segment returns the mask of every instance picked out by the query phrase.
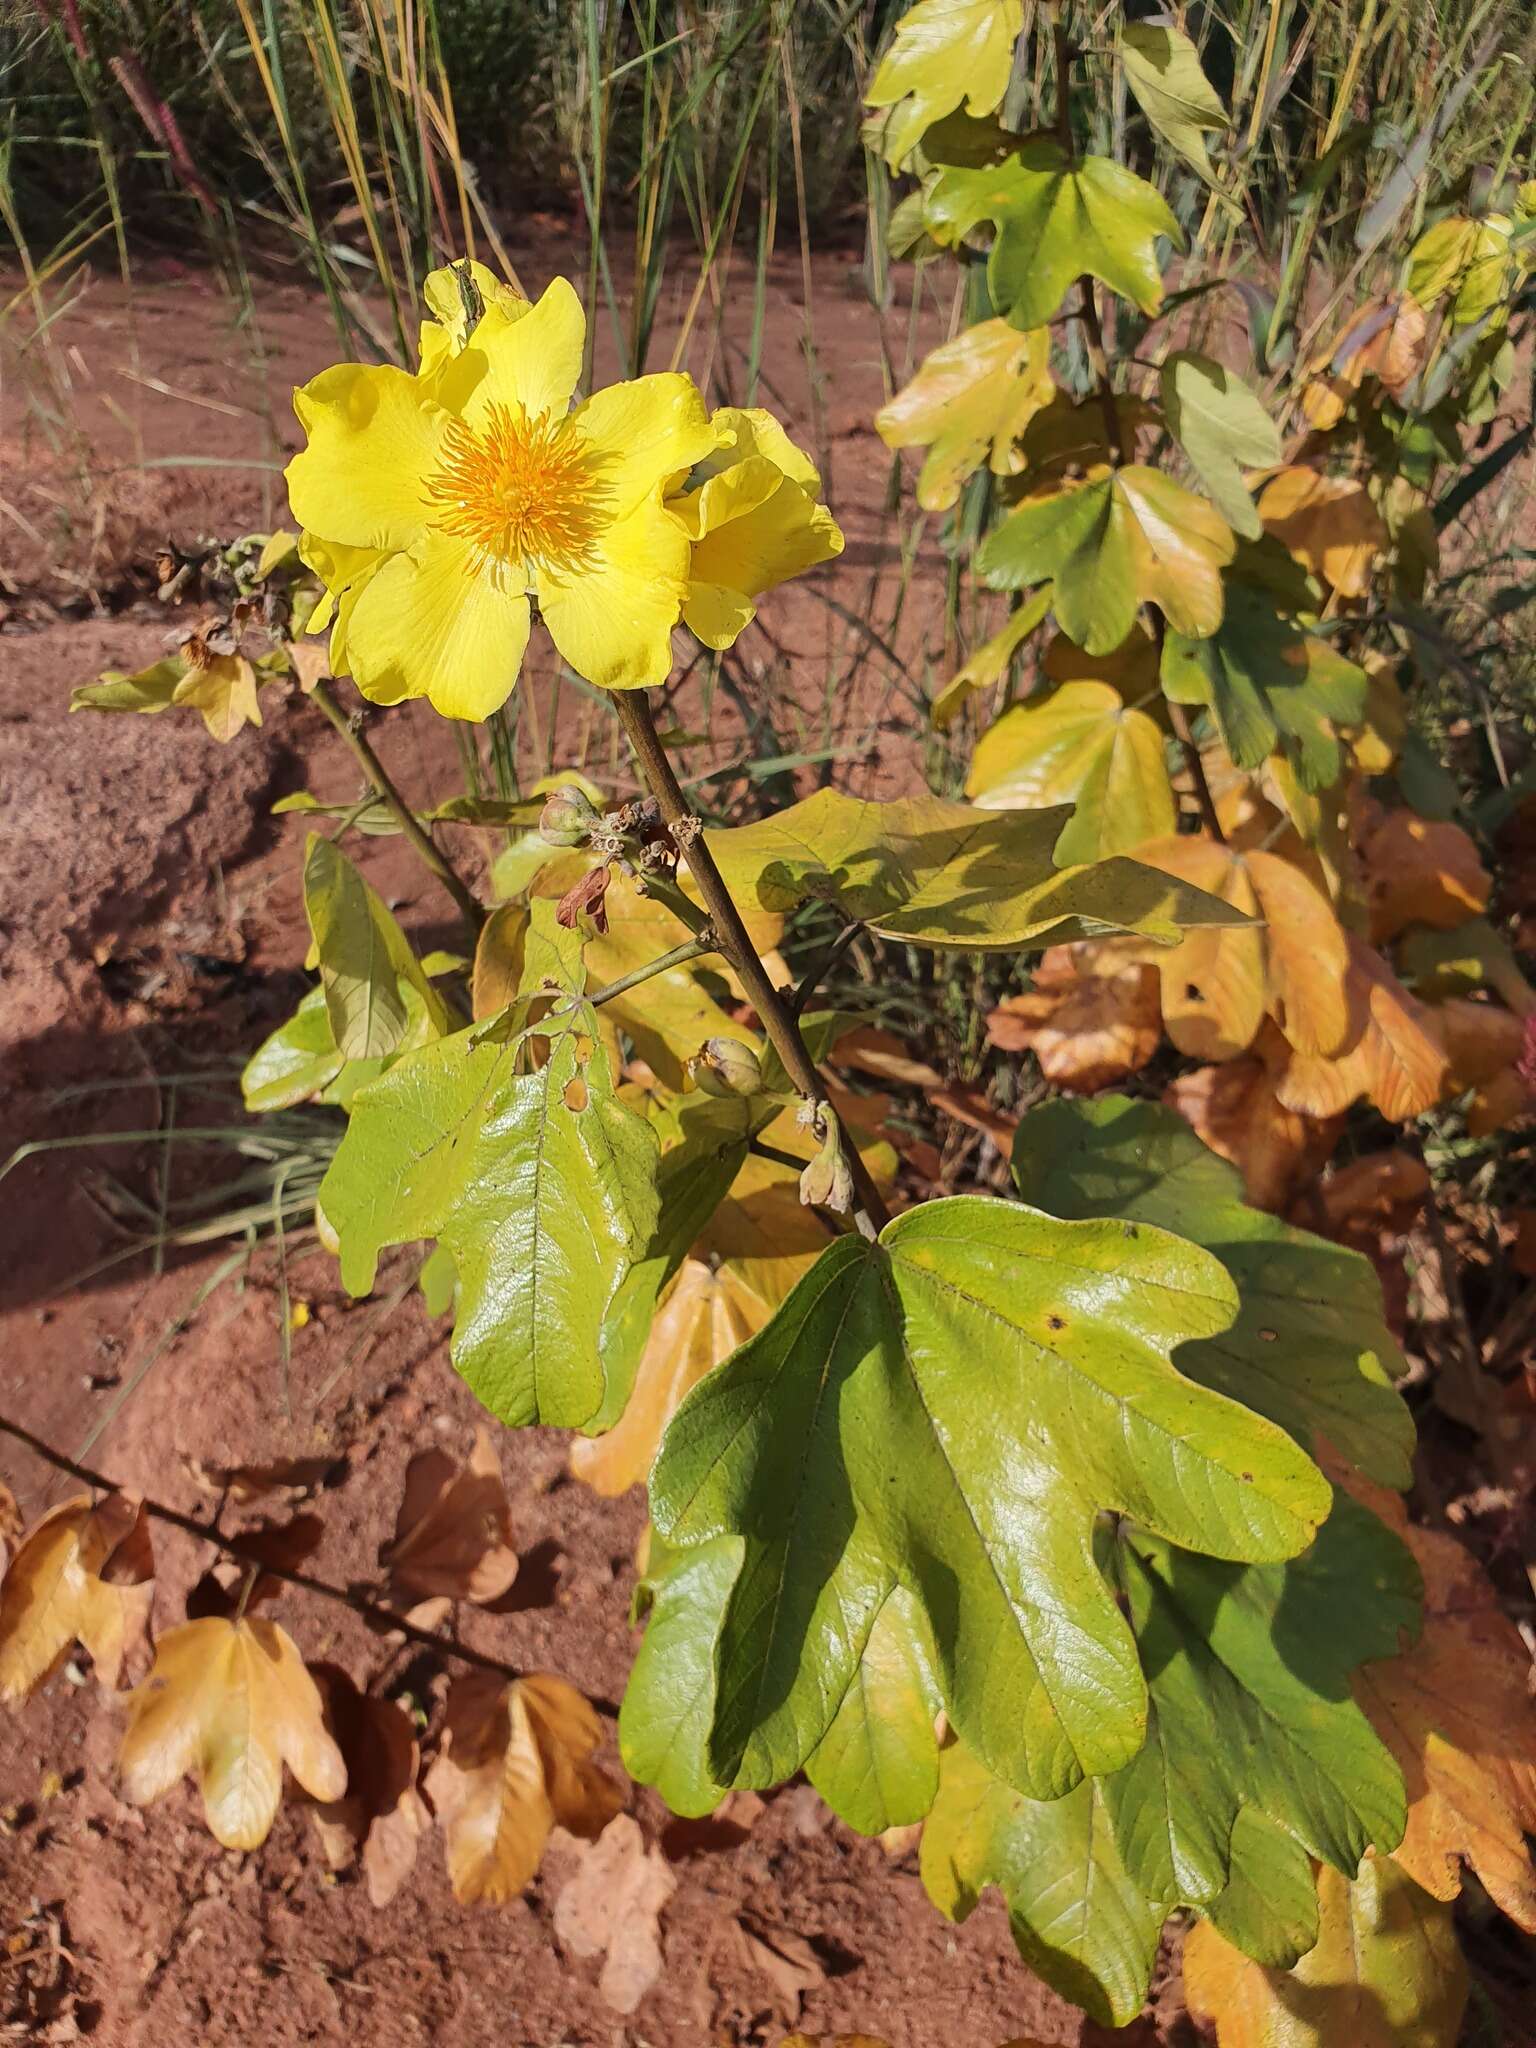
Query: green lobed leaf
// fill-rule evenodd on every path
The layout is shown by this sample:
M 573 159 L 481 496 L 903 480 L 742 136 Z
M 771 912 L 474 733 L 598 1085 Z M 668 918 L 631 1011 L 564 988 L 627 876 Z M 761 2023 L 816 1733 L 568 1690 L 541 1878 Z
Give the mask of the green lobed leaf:
M 986 115 L 1001 104 L 1009 81 L 1014 44 L 1024 24 L 1024 0 L 917 0 L 897 23 L 893 42 L 867 88 L 866 103 L 877 109 L 892 108 L 883 131 L 880 148 L 891 166 L 899 169 L 932 125 L 964 104 L 974 116 Z
M 246 1110 L 263 1114 L 313 1101 L 347 1107 L 358 1088 L 379 1075 L 388 1063 L 386 1059 L 348 1060 L 337 1047 L 324 988 L 318 985 L 305 994 L 293 1015 L 268 1036 L 247 1061 L 240 1080 Z
M 1201 1906 L 1202 1914 L 1230 1944 L 1255 1961 L 1269 1967 L 1288 1969 L 1318 1940 L 1318 1893 L 1310 1856 L 1295 1835 L 1254 1807 L 1243 1807 L 1233 1826 L 1230 1844 L 1230 1872 L 1226 1886 Z
M 1174 216 L 1155 187 L 1107 157 L 1071 157 L 1054 138 L 1036 136 L 1000 164 L 977 168 L 945 167 L 928 192 L 924 215 L 929 231 L 943 242 L 957 242 L 985 220 L 996 224 L 996 237 L 987 267 L 992 303 L 1020 328 L 1041 327 L 1052 319 L 1075 280 L 1089 274 L 1151 314 L 1161 305 L 1163 290 L 1156 244 L 1161 235 L 1182 248 L 1184 239 Z
M 1161 391 L 1166 420 L 1218 509 L 1234 531 L 1253 541 L 1264 532 L 1258 511 L 1242 473 L 1244 468 L 1266 469 L 1278 465 L 1283 457 L 1279 427 L 1250 388 L 1232 371 L 1213 359 L 1183 350 L 1170 356 L 1161 370 Z
M 514 1029 L 510 1012 L 493 1027 L 478 1026 L 409 1054 L 355 1096 L 350 1124 L 322 1186 L 319 1204 L 338 1237 L 343 1283 L 356 1295 L 372 1288 L 379 1250 L 391 1244 L 436 1237 L 455 1259 L 459 1285 L 453 1362 L 488 1408 L 508 1424 L 546 1423 L 581 1427 L 602 1411 L 620 1408 L 627 1391 L 610 1385 L 600 1349 L 605 1315 L 629 1264 L 642 1255 L 656 1228 L 657 1141 L 648 1123 L 618 1100 L 591 1010 L 575 1008 L 546 1024 L 547 1058 L 535 1071 L 518 1071 L 528 1034 Z
M 1210 707 L 1229 753 L 1238 766 L 1252 770 L 1279 749 L 1293 762 L 1304 789 L 1314 792 L 1333 786 L 1343 773 L 1344 757 L 1336 728 L 1358 724 L 1365 716 L 1369 684 L 1365 672 L 1316 635 L 1307 633 L 1277 612 L 1267 595 L 1244 582 L 1228 585 L 1224 617 L 1214 634 L 1197 639 L 1171 630 L 1165 640 L 1161 671 L 1164 690 L 1172 702 Z
M 1118 691 L 1105 681 L 1066 682 L 1041 700 L 1011 707 L 983 734 L 976 748 L 966 786 L 967 794 L 979 803 L 1000 808 L 1038 808 L 1069 799 L 1075 807 L 1055 843 L 1054 858 L 1063 865 L 1111 856 L 1172 833 L 1176 828 L 1176 809 L 1165 761 L 1163 732 L 1146 713 L 1125 706 Z
M 1054 615 L 1069 638 L 1091 656 L 1110 654 L 1131 634 L 1141 602 L 1156 604 L 1174 631 L 1194 636 L 1213 634 L 1222 622 L 1224 598 L 1221 568 L 1234 557 L 1235 538 L 1213 506 L 1159 471 L 1134 464 L 1051 485 L 1020 500 L 981 545 L 976 557 L 978 570 L 994 588 L 1025 588 L 1051 579 Z
M 1420 1580 L 1407 1547 L 1370 1511 L 1342 1493 L 1307 1553 L 1283 1564 L 1238 1566 L 1178 1550 L 1137 1530 L 1122 1529 L 1118 1546 L 1120 1575 L 1152 1703 L 1145 1748 L 1102 1784 L 1126 1866 L 1145 1893 L 1168 1903 L 1213 1900 L 1229 1882 L 1234 1824 L 1245 1805 L 1292 1832 L 1311 1854 L 1352 1875 L 1368 1846 L 1390 1851 L 1401 1837 L 1407 1809 L 1401 1771 L 1350 1695 L 1349 1674 L 1364 1659 L 1397 1653 L 1400 1630 L 1419 1627 Z
M 807 1776 L 829 1805 L 855 1830 L 870 1836 L 923 1819 L 933 1804 L 939 1781 L 939 1750 L 934 1728 L 941 1700 L 921 1610 L 906 1589 L 893 1583 L 869 1624 L 856 1670 L 823 1738 L 806 1761 Z
M 712 1767 L 722 1779 L 789 1774 L 821 1739 L 851 1678 L 862 1621 L 885 1595 L 877 1557 L 915 1594 L 933 1634 L 946 1710 L 957 1730 L 999 1774 L 1035 1797 L 1057 1797 L 1084 1775 L 1118 1768 L 1141 1746 L 1147 1701 L 1131 1638 L 1092 1554 L 1095 1513 L 1113 1508 L 1189 1547 L 1233 1559 L 1283 1558 L 1306 1545 L 1331 1502 L 1323 1476 L 1276 1426 L 1185 1378 L 1168 1363 L 1174 1345 L 1225 1328 L 1238 1304 L 1227 1275 L 1209 1254 L 1141 1223 L 1062 1223 L 1020 1206 L 967 1196 L 926 1204 L 890 1222 L 874 1245 L 852 1236 L 833 1243 L 767 1326 L 696 1388 L 673 1418 L 651 1478 L 652 1519 L 668 1543 L 686 1546 L 740 1533 L 747 1549 L 721 1633 Z
M 1217 183 L 1204 140 L 1205 133 L 1225 131 L 1230 124 L 1224 105 L 1204 74 L 1198 50 L 1187 35 L 1163 20 L 1128 21 L 1121 31 L 1121 58 L 1126 81 L 1152 128 L 1210 184 Z
M 811 899 L 830 901 L 882 934 L 924 945 L 1014 950 L 1133 930 L 1158 943 L 1173 943 L 1187 926 L 1246 922 L 1223 903 L 1123 857 L 1062 871 L 1054 865 L 1054 846 L 1070 817 L 1065 807 L 1038 811 L 993 811 L 931 797 L 875 803 L 826 788 L 770 818 L 709 835 L 709 844 L 732 892 L 745 907 L 783 912 Z
M 346 1060 L 375 1059 L 423 1045 L 448 1031 L 447 1008 L 421 967 L 393 916 L 354 866 L 327 837 L 312 833 L 307 842 L 304 872 L 304 902 L 335 1044 Z
M 1089 1778 L 1059 1800 L 1035 1801 L 1002 1782 L 964 1744 L 954 1744 L 941 1755 L 939 1792 L 921 1837 L 921 1875 L 932 1902 L 950 1919 L 964 1921 L 989 1883 L 1002 1889 L 1016 1943 L 1028 1966 L 1061 1994 L 1105 2025 L 1125 2026 L 1141 2012 L 1156 1957 L 1164 1911 L 1141 1894 L 1123 1866 L 1104 1802 L 1101 1781 Z
M 1071 1218 L 1120 1216 L 1178 1231 L 1220 1258 L 1236 1285 L 1240 1304 L 1235 1320 L 1219 1334 L 1180 1348 L 1179 1371 L 1252 1407 L 1314 1449 L 1323 1438 L 1375 1480 L 1400 1488 L 1409 1485 L 1414 1437 L 1413 1417 L 1393 1384 L 1408 1368 L 1385 1320 L 1379 1280 L 1366 1258 L 1246 1205 L 1240 1172 L 1211 1152 L 1174 1110 L 1111 1094 L 1088 1101 L 1055 1100 L 1027 1114 L 1015 1137 L 1012 1171 L 1022 1197 L 1050 1213 Z
M 730 1590 L 741 1566 L 741 1540 L 725 1536 L 687 1552 L 657 1578 L 644 1637 L 631 1671 L 619 1715 L 619 1745 L 624 1768 L 639 1782 L 653 1786 L 673 1812 L 688 1818 L 706 1815 L 719 1805 L 728 1790 L 711 1776 L 708 1754 L 716 1693 L 714 1662 L 717 1636 Z

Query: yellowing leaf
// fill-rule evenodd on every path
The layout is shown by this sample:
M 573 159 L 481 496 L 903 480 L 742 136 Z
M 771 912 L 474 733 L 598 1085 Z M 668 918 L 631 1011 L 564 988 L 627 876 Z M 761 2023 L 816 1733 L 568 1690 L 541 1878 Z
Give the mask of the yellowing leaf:
M 1139 602 L 1156 604 L 1176 631 L 1194 636 L 1210 635 L 1220 625 L 1223 609 L 1221 569 L 1236 553 L 1233 533 L 1214 507 L 1159 471 L 1133 464 L 1117 469 L 1096 469 L 1080 482 L 1066 482 L 1024 497 L 978 549 L 977 567 L 994 588 L 1023 588 L 1051 579 L 1054 583 L 1053 610 L 1064 632 L 1090 655 L 1105 655 L 1121 645 L 1133 628 Z
M 1322 432 L 1336 424 L 1368 375 L 1376 377 L 1391 397 L 1399 396 L 1425 363 L 1426 321 L 1422 304 L 1409 292 L 1366 303 L 1351 319 L 1331 348 L 1315 359 L 1302 394 L 1302 406 L 1311 425 Z
M 1180 1075 L 1168 1088 L 1164 1100 L 1180 1113 L 1210 1149 L 1237 1167 L 1243 1176 L 1247 1199 L 1253 1206 L 1272 1211 L 1283 1211 L 1297 1187 L 1313 1178 L 1331 1153 L 1341 1127 L 1340 1120 L 1308 1118 L 1286 1107 L 1277 1097 L 1272 1077 L 1261 1058 L 1246 1058 Z
M 1466 923 L 1487 908 L 1492 882 L 1469 835 L 1453 823 L 1426 820 L 1404 807 L 1384 815 L 1363 837 L 1360 845 L 1370 917 L 1370 937 L 1378 945 L 1396 937 L 1412 923 L 1448 932 Z
M 1003 680 L 1019 647 L 1038 626 L 1050 608 L 1051 596 L 1049 585 L 1012 611 L 1004 628 L 976 648 L 966 662 L 934 698 L 931 713 L 935 726 L 942 730 L 950 725 L 970 696 Z
M 894 40 L 864 95 L 870 107 L 894 109 L 885 125 L 882 150 L 891 168 L 899 168 L 930 126 L 962 105 L 977 117 L 993 112 L 1003 100 L 1011 71 L 1013 46 L 1025 22 L 1023 0 L 919 0 L 898 20 Z
M 1121 34 L 1121 59 L 1126 81 L 1154 130 L 1210 183 L 1216 182 L 1204 139 L 1206 133 L 1224 131 L 1229 125 L 1225 107 L 1203 72 L 1197 48 L 1183 32 L 1164 21 L 1127 22 Z
M 966 785 L 966 795 L 986 807 L 1033 809 L 1070 801 L 1077 807 L 1055 843 L 1054 856 L 1062 866 L 1124 852 L 1174 832 L 1176 809 L 1165 763 L 1163 732 L 1149 715 L 1124 705 L 1118 692 L 1107 683 L 1086 681 L 1064 684 L 1043 701 L 1012 707 L 980 738 Z
M 1113 947 L 1052 948 L 1041 960 L 1031 993 L 1007 998 L 984 1020 L 989 1041 L 1004 1051 L 1032 1050 L 1046 1079 L 1068 1092 L 1093 1093 L 1139 1071 L 1151 1059 L 1162 1037 L 1157 975 L 1152 966 L 1120 962 Z
M 1185 1993 L 1193 2016 L 1215 2024 L 1217 2048 L 1399 2048 L 1454 2048 L 1467 2001 L 1467 1976 L 1450 1911 L 1415 1885 L 1391 1862 L 1371 1855 L 1353 1884 L 1325 1865 L 1318 1875 L 1319 1933 L 1317 1944 L 1288 1973 L 1254 1964 L 1202 1921 L 1190 1931 L 1183 1954 Z
M 207 1618 L 188 1622 L 159 1637 L 151 1675 L 127 1699 L 128 1719 L 118 1763 L 124 1796 L 133 1804 L 150 1804 L 190 1773 L 199 1783 L 209 1831 L 226 1848 L 252 1849 L 266 1840 L 278 1808 L 284 1763 L 312 1798 L 336 1801 L 346 1792 L 347 1776 L 341 1752 L 325 1727 L 320 1694 L 292 1640 L 271 1620 Z
M 1276 1092 L 1283 1105 L 1311 1117 L 1339 1114 L 1362 1096 L 1367 1096 L 1390 1122 L 1401 1122 L 1421 1114 L 1443 1098 L 1447 1077 L 1447 1060 L 1430 1012 L 1407 992 L 1379 953 L 1350 933 L 1348 972 L 1344 989 L 1349 1008 L 1349 1025 L 1344 1050 L 1332 1057 L 1293 1051 L 1274 1075 Z
M 473 1671 L 455 1680 L 449 1693 L 442 1747 L 426 1778 L 424 1787 L 443 1828 L 450 1881 L 459 1903 L 504 1903 L 522 1893 L 539 1867 L 552 1828 L 557 1823 L 589 1837 L 598 1834 L 620 1805 L 617 1789 L 589 1760 L 601 1737 L 601 1726 L 589 1704 L 563 1681 L 542 1675 L 508 1683 L 487 1672 Z
M 1040 328 L 1054 317 L 1075 280 L 1089 274 L 1151 314 L 1159 309 L 1164 292 L 1156 242 L 1164 236 L 1181 248 L 1184 241 L 1176 219 L 1155 187 L 1108 157 L 1069 155 L 1055 138 L 1034 135 L 1000 164 L 943 167 L 927 193 L 923 217 L 930 234 L 946 243 L 958 242 L 985 220 L 996 224 L 996 236 L 987 266 L 992 302 L 1017 328 Z
M 1363 596 L 1369 588 L 1372 567 L 1389 540 L 1387 528 L 1364 485 L 1349 478 L 1329 476 L 1304 467 L 1286 468 L 1265 487 L 1259 501 L 1259 511 L 1265 530 L 1281 542 L 1298 561 L 1345 597 Z
M 516 1576 L 518 1561 L 512 1538 L 510 1507 L 496 1453 L 487 1430 L 480 1428 L 466 1464 L 461 1469 L 442 1451 L 427 1451 L 411 1461 L 393 1539 L 380 1550 L 380 1562 L 389 1572 L 392 1586 L 413 1599 L 444 1598 L 489 1604 L 508 1590 Z
M 149 1542 L 136 1500 L 115 1493 L 94 1507 L 86 1495 L 51 1509 L 21 1541 L 0 1585 L 0 1701 L 19 1702 L 54 1675 L 77 1640 L 89 1651 L 103 1687 L 115 1688 L 125 1656 L 145 1638 L 152 1596 Z M 101 1575 L 114 1559 L 128 1567 L 129 1579 L 108 1584 Z
M 1511 222 L 1505 216 L 1491 215 L 1479 220 L 1453 215 L 1426 229 L 1408 256 L 1407 285 L 1423 305 L 1429 306 L 1448 294 L 1453 298 L 1452 319 L 1455 325 L 1469 325 L 1485 317 L 1505 295 L 1512 283 Z
M 1340 1052 L 1348 1039 L 1351 1015 L 1343 984 L 1347 960 L 1346 938 L 1325 896 L 1300 868 L 1270 852 L 1242 852 L 1201 835 L 1164 839 L 1137 849 L 1137 858 L 1183 878 L 1263 921 L 1262 928 L 1208 928 L 1191 934 L 1158 960 L 1165 1025 L 1176 1046 L 1196 1057 L 1220 1060 L 1234 1057 L 1252 1045 L 1266 1013 L 1273 1017 L 1291 1044 L 1309 1051 Z
M 1403 1771 L 1410 1805 L 1405 1835 L 1393 1855 L 1397 1864 L 1437 1899 L 1452 1900 L 1461 1889 L 1461 1864 L 1470 1864 L 1497 1905 L 1528 1933 L 1536 1934 L 1536 1874 L 1524 1835 L 1536 1833 L 1536 1705 L 1531 1692 L 1532 1656 L 1477 1563 L 1453 1538 L 1409 1525 L 1403 1517 L 1397 1529 L 1421 1565 L 1425 1591 L 1423 1631 L 1419 1641 L 1396 1658 L 1364 1664 L 1355 1675 L 1356 1697 Z
M 928 355 L 909 384 L 876 415 L 875 426 L 889 447 L 927 446 L 930 450 L 918 479 L 917 499 L 926 510 L 944 510 L 956 503 L 961 485 L 984 459 L 996 475 L 1014 474 L 1024 466 L 1016 440 L 1037 412 L 1050 401 L 1055 389 L 1049 370 L 1050 334 L 1044 327 L 1025 332 L 1004 319 L 991 319 L 970 327 Z
M 767 1306 L 724 1266 L 718 1271 L 692 1257 L 685 1260 L 656 1314 L 623 1416 L 613 1428 L 599 1437 L 575 1439 L 570 1450 L 571 1472 L 601 1495 L 615 1496 L 646 1480 L 664 1429 L 689 1389 L 766 1321 Z

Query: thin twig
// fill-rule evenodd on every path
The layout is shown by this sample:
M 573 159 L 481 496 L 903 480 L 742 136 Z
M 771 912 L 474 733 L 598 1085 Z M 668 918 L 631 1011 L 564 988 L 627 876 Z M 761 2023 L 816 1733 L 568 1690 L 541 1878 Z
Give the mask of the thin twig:
M 0 1416 L 0 1431 L 23 1444 L 46 1463 L 102 1493 L 123 1493 L 139 1502 L 145 1514 L 211 1545 L 263 1574 L 350 1608 L 354 1612 L 435 1651 L 513 1680 L 523 1675 L 518 1669 L 465 1645 L 455 1637 L 422 1629 L 394 1610 L 353 1591 L 271 1562 L 258 1543 L 224 1534 L 208 1524 L 151 1499 L 139 1497 L 107 1477 L 67 1457 L 18 1424 Z
M 473 936 L 477 936 L 487 917 L 484 909 L 409 806 L 360 727 L 341 708 L 331 694 L 326 679 L 318 681 L 311 696 L 354 757 L 373 786 L 380 801 L 389 809 L 415 853 L 457 905 Z
M 615 708 L 647 787 L 657 801 L 664 821 L 673 833 L 713 925 L 720 951 L 734 971 L 796 1089 L 811 1103 L 825 1102 L 827 1090 L 803 1041 L 789 1002 L 771 979 L 685 797 L 662 744 L 646 691 L 623 690 L 614 692 Z M 854 1221 L 863 1234 L 873 1238 L 891 1217 L 854 1144 L 845 1147 L 855 1189 Z

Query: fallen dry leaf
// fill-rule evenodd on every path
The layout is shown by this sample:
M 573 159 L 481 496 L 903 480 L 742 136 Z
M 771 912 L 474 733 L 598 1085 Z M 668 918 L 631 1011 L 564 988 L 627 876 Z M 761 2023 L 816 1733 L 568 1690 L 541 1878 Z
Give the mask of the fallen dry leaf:
M 1454 823 L 1425 820 L 1404 807 L 1385 814 L 1359 845 L 1373 943 L 1383 944 L 1414 923 L 1449 932 L 1481 914 L 1488 904 L 1492 881 L 1470 837 Z
M 76 1640 L 90 1652 L 100 1682 L 109 1690 L 115 1688 L 126 1657 L 145 1642 L 152 1596 L 152 1566 L 147 1525 L 138 1502 L 130 1496 L 112 1493 L 94 1507 L 88 1496 L 77 1497 L 48 1512 L 21 1541 L 0 1585 L 0 1701 L 19 1702 L 56 1673 Z
M 663 1432 L 685 1395 L 716 1365 L 764 1325 L 767 1306 L 726 1265 L 716 1270 L 696 1259 L 685 1259 L 654 1319 L 626 1407 L 618 1423 L 600 1437 L 573 1439 L 569 1460 L 571 1472 L 602 1496 L 615 1497 L 648 1477 Z
M 1277 1096 L 1265 1060 L 1254 1057 L 1218 1066 L 1208 1066 L 1178 1077 L 1165 1092 L 1164 1100 L 1181 1114 L 1209 1148 L 1238 1167 L 1243 1176 L 1248 1201 L 1257 1207 L 1280 1212 L 1298 1187 L 1311 1179 L 1326 1161 L 1342 1127 L 1341 1118 L 1315 1119 L 1287 1109 Z
M 597 1988 L 605 2004 L 621 2014 L 632 2014 L 662 1974 L 663 1960 L 659 1920 L 677 1884 L 660 1850 L 647 1847 L 635 1818 L 621 1812 L 611 1820 L 596 1841 L 583 1847 L 577 1872 L 564 1886 L 554 1906 L 554 1930 L 561 1945 L 579 1957 L 605 1956 Z
M 1092 959 L 1093 946 L 1055 947 L 1042 958 L 1031 993 L 1007 998 L 984 1020 L 989 1040 L 1003 1051 L 1032 1050 L 1045 1077 L 1067 1092 L 1092 1093 L 1144 1068 L 1158 1046 L 1162 1029 L 1158 977 L 1154 966 L 1116 961 L 1111 972 L 1098 971 Z M 1054 955 L 1069 956 L 1058 967 Z
M 1446 1094 L 1447 1059 L 1432 1013 L 1405 989 L 1382 957 L 1356 935 L 1348 934 L 1349 966 L 1345 985 L 1351 1019 L 1346 1049 L 1334 1058 L 1293 1051 L 1275 1065 L 1275 1091 L 1282 1104 L 1298 1113 L 1318 1118 L 1340 1114 L 1364 1095 L 1392 1123 L 1406 1122 L 1432 1108 Z
M 1264 488 L 1257 505 L 1264 528 L 1307 568 L 1333 587 L 1341 597 L 1361 597 L 1369 589 L 1372 566 L 1390 539 L 1385 523 L 1363 484 L 1349 478 L 1329 476 L 1302 466 L 1281 470 Z
M 826 1971 L 810 1942 L 792 1931 L 768 1925 L 751 1915 L 739 1914 L 735 1922 L 745 1961 L 771 1985 L 776 2006 L 786 2013 L 791 2024 L 798 2018 L 803 1995 L 820 1987 L 826 1981 Z
M 1536 1876 L 1524 1835 L 1536 1832 L 1536 1699 L 1531 1657 L 1519 1632 L 1502 1612 L 1494 1589 L 1468 1551 L 1451 1537 L 1414 1526 L 1394 1514 L 1399 1534 L 1414 1552 L 1424 1579 L 1424 1624 L 1419 1641 L 1396 1658 L 1360 1665 L 1355 1677 L 1356 1698 L 1403 1771 L 1409 1804 L 1407 1828 L 1393 1859 L 1437 1899 L 1450 1900 L 1461 1890 L 1461 1863 L 1470 1864 L 1497 1905 L 1527 1932 L 1536 1933 Z
M 591 1704 L 564 1681 L 544 1674 L 506 1683 L 491 1673 L 472 1671 L 455 1680 L 449 1692 L 442 1745 L 423 1786 L 443 1828 L 451 1884 L 460 1903 L 503 1903 L 520 1894 L 536 1872 L 555 1823 L 594 1838 L 622 1804 L 618 1788 L 589 1759 L 603 1732 Z
M 23 1526 L 21 1514 L 14 1495 L 4 1482 L 0 1482 L 0 1544 L 8 1544 L 21 1534 Z
M 1020 1119 L 995 1108 L 980 1089 L 961 1083 L 955 1083 L 931 1092 L 929 1100 L 932 1106 L 959 1122 L 984 1133 L 1005 1153 L 1010 1150 Z
M 418 1789 L 419 1748 L 410 1718 L 396 1702 L 361 1692 L 345 1672 L 323 1664 L 310 1672 L 321 1690 L 326 1724 L 343 1757 L 348 1783 L 341 1799 L 315 1804 L 314 1819 L 329 1869 L 346 1869 L 360 1856 L 370 1903 L 380 1910 L 389 1904 L 414 1865 L 420 1840 L 430 1827 L 432 1818 Z
M 1433 1006 L 1432 1016 L 1448 1057 L 1447 1093 L 1456 1094 L 1485 1086 L 1518 1061 L 1524 1041 L 1525 1025 L 1513 1012 L 1496 1004 L 1465 997 L 1452 997 Z
M 511 1513 L 499 1463 L 487 1431 L 479 1429 L 467 1462 L 460 1468 L 444 1453 L 434 1450 L 411 1460 L 393 1540 L 379 1550 L 380 1563 L 388 1570 L 392 1589 L 415 1599 L 446 1598 L 488 1603 L 502 1597 L 516 1578 L 518 1559 L 512 1540 Z
M 1416 1221 L 1431 1179 L 1422 1159 L 1397 1147 L 1357 1159 L 1334 1171 L 1309 1191 L 1307 1226 L 1330 1236 L 1353 1225 L 1404 1233 Z
M 128 1719 L 118 1760 L 124 1796 L 133 1804 L 152 1803 L 190 1773 L 200 1785 L 208 1827 L 223 1847 L 251 1850 L 265 1840 L 277 1812 L 284 1763 L 312 1798 L 339 1801 L 348 1787 L 342 1754 L 325 1727 L 320 1693 L 293 1642 L 277 1624 L 262 1618 L 233 1621 L 215 1617 L 187 1622 L 158 1638 L 151 1675 L 126 1698 Z

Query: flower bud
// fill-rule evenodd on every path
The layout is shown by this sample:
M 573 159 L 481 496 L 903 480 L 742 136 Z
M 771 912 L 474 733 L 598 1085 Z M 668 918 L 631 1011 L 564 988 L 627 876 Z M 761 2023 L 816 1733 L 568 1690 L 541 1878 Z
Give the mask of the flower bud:
M 540 816 L 538 830 L 541 837 L 548 844 L 559 847 L 574 847 L 584 844 L 601 821 L 598 813 L 579 789 L 572 785 L 562 785 L 548 797 Z
M 698 1087 L 705 1093 L 719 1097 L 750 1097 L 762 1090 L 762 1073 L 759 1055 L 753 1047 L 734 1038 L 719 1036 L 708 1040 L 688 1063 L 688 1071 Z
M 852 1207 L 853 1179 L 837 1118 L 829 1109 L 823 1108 L 825 1138 L 819 1152 L 802 1173 L 799 1184 L 801 1203 L 844 1214 Z

